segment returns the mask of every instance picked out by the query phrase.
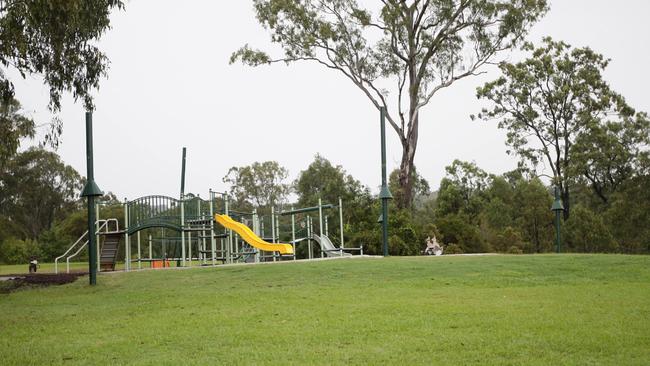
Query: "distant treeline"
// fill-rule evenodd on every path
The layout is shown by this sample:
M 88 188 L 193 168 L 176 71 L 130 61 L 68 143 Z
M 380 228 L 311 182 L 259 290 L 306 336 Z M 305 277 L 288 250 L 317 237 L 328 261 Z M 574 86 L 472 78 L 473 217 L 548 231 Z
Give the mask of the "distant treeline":
M 489 174 L 470 162 L 454 161 L 447 169 L 437 191 L 431 192 L 428 182 L 414 171 L 415 194 L 411 208 L 399 209 L 391 203 L 389 219 L 390 223 L 389 250 L 391 255 L 421 255 L 427 237 L 435 236 L 446 246 L 446 253 L 500 252 L 505 253 L 540 253 L 553 251 L 555 234 L 551 208 L 554 190 L 536 177 L 518 170 L 499 175 Z M 43 261 L 52 261 L 86 230 L 86 212 L 79 194 L 84 180 L 74 169 L 64 164 L 56 153 L 35 147 L 15 154 L 5 162 L 0 178 L 0 263 L 25 263 L 31 255 Z M 314 161 L 292 181 L 288 180 L 288 171 L 276 162 L 262 162 L 243 167 L 233 167 L 223 179 L 231 185 L 232 207 L 239 210 L 252 210 L 255 206 L 261 214 L 270 212 L 270 206 L 278 208 L 316 206 L 319 198 L 324 202 L 337 203 L 340 196 L 344 203 L 344 238 L 346 246 L 364 246 L 364 253 L 381 254 L 380 225 L 376 222 L 380 214 L 380 202 L 369 188 L 355 179 L 340 166 L 336 166 L 320 155 L 316 155 Z M 576 183 L 573 187 L 571 216 L 562 222 L 563 251 L 575 252 L 650 253 L 650 176 L 638 175 L 624 182 L 605 202 L 587 185 Z M 122 206 L 113 194 L 104 197 L 103 215 L 123 219 Z M 329 235 L 335 241 L 340 241 L 338 214 L 329 214 Z M 390 187 L 394 196 L 399 196 L 398 171 L 394 170 L 390 176 Z

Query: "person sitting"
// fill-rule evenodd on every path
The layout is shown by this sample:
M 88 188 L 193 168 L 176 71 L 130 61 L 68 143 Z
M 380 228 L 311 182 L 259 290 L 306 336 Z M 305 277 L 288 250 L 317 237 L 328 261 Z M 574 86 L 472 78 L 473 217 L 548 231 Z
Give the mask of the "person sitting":
M 439 244 L 434 235 L 433 239 L 432 250 L 434 255 L 438 256 L 442 255 L 443 249 L 441 245 Z
M 426 255 L 433 255 L 435 250 L 434 242 L 435 240 L 435 236 L 433 241 L 432 242 L 431 237 L 427 237 L 426 242 L 425 240 L 426 246 L 424 253 Z
M 31 256 L 33 257 L 30 257 L 29 268 L 29 273 L 37 273 L 38 261 L 35 256 Z

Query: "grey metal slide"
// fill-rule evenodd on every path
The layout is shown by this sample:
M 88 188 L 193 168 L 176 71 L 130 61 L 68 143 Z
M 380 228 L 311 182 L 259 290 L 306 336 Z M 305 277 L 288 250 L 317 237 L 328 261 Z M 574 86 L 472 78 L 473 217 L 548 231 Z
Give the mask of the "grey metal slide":
M 333 257 L 350 256 L 353 254 L 343 252 L 338 248 L 334 246 L 330 239 L 325 235 L 320 236 L 316 234 L 312 234 L 312 239 L 317 242 L 328 257 Z

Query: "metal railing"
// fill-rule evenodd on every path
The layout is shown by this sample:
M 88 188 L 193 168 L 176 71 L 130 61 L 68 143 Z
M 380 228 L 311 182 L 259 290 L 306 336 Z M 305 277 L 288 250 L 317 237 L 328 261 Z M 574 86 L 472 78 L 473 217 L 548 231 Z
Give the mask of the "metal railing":
M 58 273 L 58 261 L 65 256 L 76 247 L 79 243 L 83 241 L 83 244 L 78 248 L 76 252 L 66 258 L 66 273 L 69 273 L 70 270 L 69 265 L 70 259 L 76 256 L 85 248 L 88 243 L 88 231 L 86 231 L 60 256 L 55 259 L 55 273 Z M 96 221 L 95 225 L 99 225 L 94 235 L 101 233 L 103 228 L 105 233 L 119 231 L 119 224 L 118 220 L 113 218 L 114 219 L 104 219 Z M 109 224 L 114 222 L 115 226 L 115 230 L 113 231 L 109 230 Z
M 197 196 L 189 196 L 181 200 L 167 196 L 157 195 L 151 195 L 138 198 L 134 200 L 126 202 L 128 221 L 126 226 L 130 235 L 143 229 L 151 227 L 165 227 L 179 231 L 185 229 L 187 225 L 199 224 L 212 220 L 212 213 L 210 207 L 210 201 L 204 200 Z

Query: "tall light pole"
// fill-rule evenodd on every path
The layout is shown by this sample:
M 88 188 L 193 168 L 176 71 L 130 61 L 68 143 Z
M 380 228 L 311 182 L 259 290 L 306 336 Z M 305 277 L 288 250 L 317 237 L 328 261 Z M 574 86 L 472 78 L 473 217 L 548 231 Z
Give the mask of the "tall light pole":
M 97 245 L 95 231 L 96 231 L 95 202 L 95 197 L 102 196 L 103 192 L 98 187 L 94 180 L 93 153 L 92 117 L 92 112 L 87 111 L 85 115 L 86 121 L 86 148 L 87 170 L 87 180 L 81 195 L 83 197 L 87 197 L 88 225 L 88 239 L 89 261 L 89 281 L 90 285 L 96 285 L 97 269 Z
M 381 191 L 379 197 L 382 201 L 382 216 L 381 214 L 382 232 L 383 255 L 388 257 L 388 200 L 392 199 L 393 197 L 387 185 L 386 162 L 386 153 L 385 130 L 385 114 L 386 112 L 385 107 L 380 107 L 380 119 L 381 141 L 381 159 L 382 181 Z
M 554 191 L 555 199 L 551 208 L 551 210 L 555 212 L 555 219 L 556 241 L 556 252 L 559 253 L 561 252 L 561 241 L 560 226 L 561 214 L 564 209 L 560 196 L 559 192 L 558 187 L 554 187 Z

